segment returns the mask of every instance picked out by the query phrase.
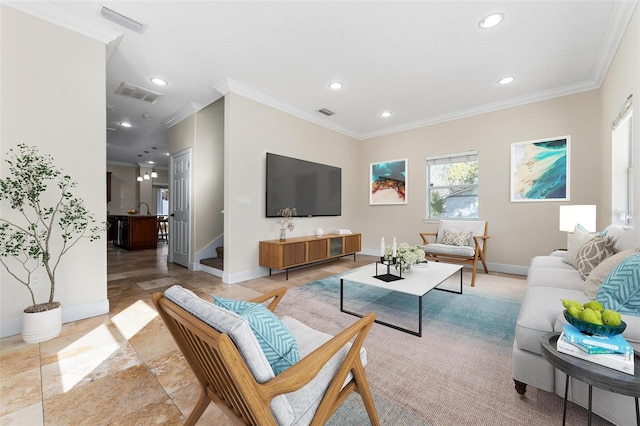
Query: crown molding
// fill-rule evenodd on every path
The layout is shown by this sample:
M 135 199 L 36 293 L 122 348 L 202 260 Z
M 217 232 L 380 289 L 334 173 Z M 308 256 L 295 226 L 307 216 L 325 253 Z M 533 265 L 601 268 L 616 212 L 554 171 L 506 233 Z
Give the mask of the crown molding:
M 349 129 L 310 114 L 306 111 L 295 107 L 274 97 L 268 95 L 236 81 L 228 79 L 223 82 L 215 86 L 214 89 L 223 95 L 231 92 L 242 96 L 305 120 L 353 138 L 359 139 L 358 135 Z
M 608 28 L 598 59 L 592 71 L 592 80 L 600 87 L 612 62 L 633 15 L 634 10 L 637 6 L 638 2 L 637 0 L 632 1 L 616 2 L 613 5 L 614 10 L 608 24 Z
M 177 124 L 183 120 L 196 113 L 200 111 L 204 106 L 193 102 L 186 105 L 163 121 L 162 123 L 165 128 L 168 129 Z
M 479 115 L 551 99 L 596 89 L 599 87 L 592 81 L 586 81 L 579 83 L 565 86 L 555 89 L 538 92 L 533 94 L 510 99 L 504 101 L 487 104 L 472 108 L 432 117 L 422 120 L 420 120 L 359 135 L 359 140 L 365 140 L 377 137 L 441 123 Z

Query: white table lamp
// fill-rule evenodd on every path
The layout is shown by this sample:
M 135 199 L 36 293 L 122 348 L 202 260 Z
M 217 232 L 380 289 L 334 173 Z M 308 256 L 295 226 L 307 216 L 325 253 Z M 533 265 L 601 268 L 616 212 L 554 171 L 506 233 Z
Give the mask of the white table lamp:
M 590 232 L 596 232 L 596 205 L 562 205 L 559 210 L 559 230 L 565 232 L 573 232 L 577 224 L 579 224 Z

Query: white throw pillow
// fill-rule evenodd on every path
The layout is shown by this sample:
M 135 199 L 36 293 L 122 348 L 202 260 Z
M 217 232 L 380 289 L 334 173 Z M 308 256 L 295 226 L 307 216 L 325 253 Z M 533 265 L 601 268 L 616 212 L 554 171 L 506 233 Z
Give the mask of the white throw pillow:
M 577 257 L 578 253 L 582 246 L 588 242 L 592 239 L 596 237 L 596 234 L 590 234 L 589 232 L 585 232 L 582 227 L 576 226 L 574 232 L 568 236 L 567 243 L 568 243 L 567 252 L 563 259 L 563 262 L 569 264 L 577 269 L 576 262 Z

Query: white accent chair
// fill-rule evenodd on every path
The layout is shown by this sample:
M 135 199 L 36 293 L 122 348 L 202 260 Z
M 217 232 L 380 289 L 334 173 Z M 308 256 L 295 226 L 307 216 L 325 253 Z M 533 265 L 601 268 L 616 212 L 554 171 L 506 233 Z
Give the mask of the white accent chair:
M 468 264 L 472 265 L 472 273 L 471 286 L 475 286 L 475 280 L 478 261 L 482 263 L 485 273 L 489 273 L 486 263 L 486 257 L 487 241 L 489 237 L 487 233 L 488 226 L 488 222 L 476 220 L 457 221 L 451 220 L 441 220 L 437 232 L 429 233 L 420 233 L 424 246 L 425 256 L 426 260 L 449 262 L 447 263 Z M 460 236 L 466 232 L 470 236 L 463 242 L 460 241 L 454 242 L 448 240 L 456 239 L 460 240 Z M 446 238 L 446 234 L 453 235 L 454 238 Z

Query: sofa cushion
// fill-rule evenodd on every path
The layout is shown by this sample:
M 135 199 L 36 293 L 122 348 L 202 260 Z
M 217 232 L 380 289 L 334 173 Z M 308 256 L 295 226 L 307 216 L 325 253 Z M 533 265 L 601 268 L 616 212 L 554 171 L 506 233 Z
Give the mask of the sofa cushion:
M 537 267 L 529 269 L 527 277 L 527 287 L 552 287 L 583 291 L 584 289 L 584 282 L 580 277 L 577 270 L 571 267 L 570 269 L 547 267 Z
M 537 286 L 539 287 L 526 287 L 519 315 L 516 324 L 516 339 L 520 348 L 540 355 L 540 342 L 543 335 L 548 332 L 553 331 L 558 315 L 562 313 L 563 309 L 561 300 L 566 298 L 579 301 L 581 303 L 585 303 L 590 300 L 584 295 L 583 290 L 572 290 L 564 288 Z
M 577 254 L 576 261 L 576 267 L 581 278 L 585 280 L 594 268 L 604 260 L 614 254 L 613 242 L 608 236 L 597 236 L 589 241 L 580 248 Z
M 605 278 L 610 274 L 614 267 L 618 265 L 623 260 L 634 254 L 639 252 L 640 248 L 632 248 L 615 254 L 612 256 L 604 260 L 595 268 L 591 272 L 585 282 L 584 291 L 586 296 L 595 300 L 596 294 Z
M 264 305 L 212 295 L 215 304 L 236 313 L 246 320 L 255 336 L 272 368 L 275 375 L 277 375 L 299 361 L 300 357 L 296 340 L 279 318 Z
M 334 355 L 320 371 L 318 375 L 305 386 L 299 390 L 285 395 L 293 410 L 295 419 L 293 424 L 300 425 L 309 424 L 315 413 L 328 386 L 346 357 L 348 352 L 351 347 L 351 343 L 347 343 L 343 348 Z M 316 330 L 290 317 L 283 317 L 282 321 L 295 337 L 298 343 L 301 356 L 304 358 L 320 346 L 330 340 L 333 336 Z M 367 365 L 367 357 L 366 350 L 362 346 L 360 356 L 363 366 Z M 349 372 L 345 381 L 344 386 L 351 380 L 352 376 Z
M 596 299 L 607 309 L 612 309 L 624 314 L 640 316 L 640 253 L 636 253 L 618 263 L 604 281 L 596 294 Z
M 546 256 L 537 256 L 533 258 L 530 263 L 530 270 L 538 267 L 562 269 L 570 271 L 577 271 L 574 267 L 562 261 L 567 251 L 558 251 Z
M 475 249 L 473 247 L 465 246 L 456 246 L 444 244 L 436 243 L 431 243 L 423 246 L 425 253 L 429 254 L 452 255 L 471 257 L 473 257 L 475 253 Z

